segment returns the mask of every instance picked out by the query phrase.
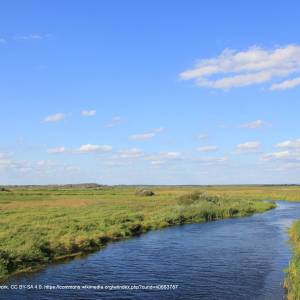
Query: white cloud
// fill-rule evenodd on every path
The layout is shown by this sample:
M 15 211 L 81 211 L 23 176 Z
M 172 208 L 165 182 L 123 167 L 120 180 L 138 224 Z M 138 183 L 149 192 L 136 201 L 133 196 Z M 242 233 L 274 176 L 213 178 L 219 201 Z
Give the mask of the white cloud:
M 291 140 L 283 141 L 275 146 L 282 149 L 282 151 L 278 151 L 269 153 L 262 155 L 261 160 L 264 161 L 274 164 L 279 171 L 284 171 L 292 169 L 296 169 L 299 168 L 300 164 L 300 139 L 296 139 L 298 140 Z
M 46 151 L 50 154 L 60 154 L 64 153 L 75 154 L 81 153 L 100 152 L 109 152 L 112 150 L 112 146 L 108 145 L 97 145 L 89 144 L 86 144 L 82 145 L 78 148 L 66 148 L 62 146 L 63 147 L 51 148 Z
M 261 145 L 259 141 L 251 141 L 247 142 L 244 143 L 240 144 L 239 143 L 236 147 L 236 151 L 234 152 L 238 154 L 243 153 L 250 153 L 257 152 L 260 146 Z
M 288 151 L 281 151 L 277 152 L 269 153 L 263 155 L 262 158 L 262 160 L 266 160 L 281 159 L 285 159 L 290 158 L 295 155 L 293 155 Z
M 65 169 L 68 173 L 69 172 L 74 173 L 72 172 L 76 173 L 80 171 L 81 170 L 80 167 L 77 166 L 67 165 L 66 164 Z
M 289 79 L 291 80 L 286 80 L 280 83 L 275 83 L 271 85 L 270 90 L 284 90 L 296 87 L 296 86 L 300 85 L 300 77 L 296 77 L 298 78 Z
M 13 155 L 10 153 L 4 152 L 0 152 L 0 159 L 3 159 L 11 157 Z
M 180 152 L 170 151 L 168 152 L 163 152 L 145 157 L 145 160 L 150 161 L 151 164 L 154 165 L 161 165 L 169 162 L 181 160 L 182 159 L 182 155 Z
M 118 157 L 122 159 L 124 158 L 125 159 L 139 158 L 143 156 L 144 154 L 143 150 L 136 148 L 130 148 L 132 149 L 128 149 L 119 151 Z
M 106 160 L 102 163 L 105 165 L 111 167 L 115 167 L 126 166 L 130 163 L 127 161 L 123 161 L 113 158 L 109 159 L 111 160 Z
M 11 176 L 15 178 L 20 175 L 23 181 L 24 176 L 28 175 L 30 179 L 34 178 L 38 178 L 46 176 L 54 176 L 55 179 L 58 174 L 63 174 L 66 172 L 70 173 L 74 173 L 76 168 L 78 172 L 78 168 L 75 166 L 64 164 L 50 160 L 45 159 L 37 161 L 21 160 L 16 159 L 11 153 L 0 153 L 0 175 L 4 171 L 5 176 Z
M 64 120 L 66 117 L 67 116 L 63 113 L 57 113 L 53 115 L 50 115 L 44 118 L 44 122 L 58 122 Z
M 27 35 L 20 36 L 16 36 L 13 38 L 17 41 L 28 41 L 41 40 L 46 38 L 50 38 L 54 36 L 51 34 L 29 34 Z
M 229 49 L 225 49 L 220 55 L 214 58 L 206 59 L 201 59 L 197 65 L 192 69 L 185 71 L 180 74 L 180 78 L 184 80 L 195 80 L 198 86 L 207 88 L 228 90 L 232 88 L 272 82 L 275 78 L 285 78 L 293 74 L 300 72 L 300 46 L 296 45 L 288 45 L 269 50 L 254 46 L 245 51 L 237 51 Z M 271 86 L 271 90 L 280 89 L 284 89 L 294 87 L 299 84 L 297 78 L 287 80 L 290 82 L 281 82 Z
M 0 168 L 3 168 L 10 165 L 12 162 L 12 154 L 10 153 L 0 153 Z
M 297 169 L 300 167 L 300 153 L 288 151 L 287 149 L 287 151 L 283 151 L 275 152 L 264 154 L 261 158 L 261 160 L 272 164 L 273 166 L 275 163 L 275 168 L 279 171 L 284 171 L 288 170 Z
M 222 164 L 228 162 L 228 157 L 226 156 L 222 156 L 224 157 L 204 157 L 193 159 L 196 161 L 204 165 L 211 165 Z
M 118 125 L 122 122 L 122 118 L 120 116 L 116 116 L 112 118 L 105 126 L 105 127 L 110 128 Z
M 18 36 L 14 38 L 17 40 L 38 40 L 42 39 L 42 36 L 38 34 L 31 34 L 30 35 L 22 36 Z
M 242 128 L 255 129 L 261 127 L 265 125 L 268 125 L 268 123 L 262 120 L 257 120 L 249 123 L 241 124 L 240 127 Z
M 139 162 L 139 163 L 148 162 L 152 165 L 160 165 L 168 163 L 182 160 L 182 153 L 174 151 L 163 152 L 151 154 L 147 154 L 142 150 L 138 148 L 129 148 L 131 149 L 120 150 L 114 155 L 104 161 L 104 164 L 110 166 L 121 166 Z
M 147 133 L 139 134 L 131 135 L 130 138 L 132 140 L 144 140 L 152 138 L 156 135 L 155 134 L 154 132 L 151 132 Z
M 213 152 L 218 150 L 218 147 L 214 145 L 208 145 L 210 146 L 205 146 L 197 148 L 197 151 L 202 152 Z
M 110 166 L 121 166 L 130 164 L 134 161 L 135 162 L 139 159 L 143 158 L 145 154 L 144 155 L 144 151 L 138 148 L 129 148 L 131 149 L 126 149 L 118 151 L 118 152 L 110 157 L 105 159 L 104 164 Z
M 43 166 L 41 167 L 48 166 L 53 166 L 57 165 L 57 163 L 53 161 L 49 160 L 41 160 L 37 162 L 37 166 Z
M 208 134 L 202 133 L 199 134 L 195 137 L 200 140 L 207 139 L 208 138 Z
M 31 162 L 24 160 L 17 160 L 13 157 L 12 153 L 0 153 L 0 171 L 3 170 L 6 172 L 16 172 L 23 173 L 28 172 L 31 168 Z
M 293 140 L 288 140 L 281 142 L 276 145 L 276 147 L 283 148 L 295 149 L 299 149 L 300 151 L 300 139 L 297 139 Z
M 274 170 L 278 171 L 287 171 L 296 169 L 300 169 L 300 162 L 288 162 L 286 163 L 285 163 L 281 165 Z
M 82 113 L 81 114 L 84 116 L 90 117 L 91 116 L 95 116 L 96 114 L 96 110 L 84 110 L 80 112 Z
M 179 152 L 170 151 L 168 152 L 163 152 L 159 155 L 163 158 L 172 159 L 177 159 L 181 157 L 181 153 Z
M 67 149 L 64 147 L 58 147 L 56 148 L 51 148 L 46 151 L 50 154 L 58 154 L 67 152 Z
M 18 169 L 18 172 L 28 173 L 32 173 L 31 176 L 34 176 L 34 174 L 38 174 L 38 176 L 56 176 L 59 174 L 65 174 L 66 172 L 69 174 L 75 174 L 79 172 L 80 168 L 76 166 L 71 165 L 62 163 L 56 161 L 48 160 L 44 159 L 36 162 L 28 162 L 29 164 L 27 168 L 23 168 L 23 170 Z
M 159 128 L 153 129 L 152 131 L 140 134 L 131 135 L 129 138 L 129 139 L 134 140 L 145 140 L 150 139 L 156 136 L 157 134 L 158 133 L 163 131 L 163 128 L 161 127 Z
M 81 146 L 75 151 L 78 153 L 82 153 L 99 152 L 108 152 L 112 150 L 112 146 L 108 145 L 100 145 L 86 144 Z

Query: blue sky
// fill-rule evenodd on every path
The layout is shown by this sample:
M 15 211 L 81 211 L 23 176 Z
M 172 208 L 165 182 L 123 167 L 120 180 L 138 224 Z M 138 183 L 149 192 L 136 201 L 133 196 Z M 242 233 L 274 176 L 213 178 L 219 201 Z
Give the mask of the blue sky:
M 300 91 L 300 5 L 298 1 L 253 1 L 249 2 L 235 1 L 120 1 L 2 1 L 0 15 L 0 97 L 1 101 L 0 118 L 1 135 L 0 146 L 0 184 L 30 184 L 80 182 L 95 182 L 109 184 L 230 184 L 253 183 L 300 183 L 300 135 L 299 131 Z

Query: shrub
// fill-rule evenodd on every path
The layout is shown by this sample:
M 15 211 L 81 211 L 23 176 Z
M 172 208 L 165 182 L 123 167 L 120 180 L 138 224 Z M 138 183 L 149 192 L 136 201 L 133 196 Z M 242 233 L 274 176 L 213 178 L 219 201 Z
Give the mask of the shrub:
M 153 191 L 145 189 L 137 189 L 135 192 L 136 195 L 139 196 L 152 196 L 156 194 L 153 192 Z
M 219 202 L 219 198 L 216 196 L 211 196 L 204 192 L 195 191 L 195 192 L 190 193 L 182 195 L 178 197 L 178 204 L 181 205 L 191 205 L 200 202 L 205 202 L 203 201 L 210 202 L 216 204 Z

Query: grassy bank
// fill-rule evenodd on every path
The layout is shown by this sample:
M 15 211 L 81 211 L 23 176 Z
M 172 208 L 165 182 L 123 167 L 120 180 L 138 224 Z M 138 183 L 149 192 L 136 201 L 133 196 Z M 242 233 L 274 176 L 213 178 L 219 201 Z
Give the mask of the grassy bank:
M 296 221 L 291 227 L 289 230 L 290 241 L 291 241 L 293 252 L 293 256 L 286 271 L 286 277 L 284 286 L 285 286 L 287 293 L 287 299 L 290 300 L 296 300 L 300 299 L 300 221 Z
M 153 188 L 155 195 L 149 197 L 135 193 L 135 188 L 106 188 L 74 189 L 70 188 L 66 189 L 51 188 L 47 189 L 10 189 L 0 191 L 0 278 L 5 278 L 11 274 L 25 270 L 35 269 L 48 264 L 63 257 L 89 252 L 99 249 L 110 242 L 135 236 L 150 230 L 178 224 L 209 221 L 232 217 L 246 216 L 258 212 L 262 212 L 275 206 L 271 203 L 260 202 L 255 199 L 285 198 L 292 197 L 295 188 L 282 187 L 281 193 L 269 187 L 225 187 L 205 188 L 185 187 Z

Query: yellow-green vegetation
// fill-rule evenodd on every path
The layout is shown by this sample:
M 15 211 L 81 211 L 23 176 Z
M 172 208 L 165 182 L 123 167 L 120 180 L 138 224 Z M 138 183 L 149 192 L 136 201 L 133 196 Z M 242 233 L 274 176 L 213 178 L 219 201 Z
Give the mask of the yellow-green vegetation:
M 287 299 L 290 300 L 299 300 L 300 298 L 300 221 L 296 221 L 289 230 L 290 242 L 291 240 L 293 251 L 293 256 L 286 271 L 286 276 L 285 283 L 284 285 L 287 291 Z
M 0 191 L 0 278 L 4 278 L 16 272 L 35 269 L 62 258 L 93 251 L 102 247 L 110 242 L 138 235 L 152 229 L 156 229 L 178 224 L 216 220 L 224 218 L 244 216 L 274 208 L 274 204 L 256 200 L 278 199 L 299 200 L 300 187 L 291 186 L 224 186 L 213 187 L 148 187 L 153 193 L 137 193 L 135 187 L 71 188 L 7 188 Z

